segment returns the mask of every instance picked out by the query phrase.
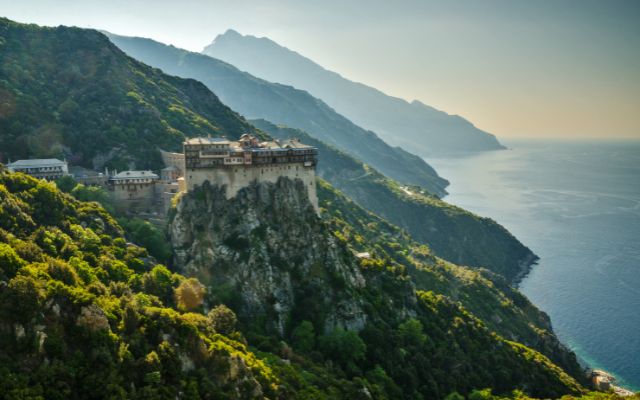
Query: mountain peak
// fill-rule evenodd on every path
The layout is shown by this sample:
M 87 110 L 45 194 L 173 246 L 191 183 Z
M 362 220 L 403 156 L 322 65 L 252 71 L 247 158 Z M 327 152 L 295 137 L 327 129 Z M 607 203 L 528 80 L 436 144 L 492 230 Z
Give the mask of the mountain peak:
M 421 156 L 427 156 L 435 154 L 484 151 L 504 148 L 494 136 L 477 128 L 470 122 L 459 116 L 442 111 L 417 100 L 410 102 L 403 99 L 388 95 L 377 89 L 345 78 L 338 73 L 325 68 L 314 61 L 265 37 L 260 38 L 246 35 L 227 40 L 216 40 L 203 50 L 204 54 L 223 60 L 246 72 L 266 80 L 292 86 L 306 91 L 325 102 L 331 107 L 358 125 L 370 129 L 392 145 L 410 148 Z
M 220 37 L 242 37 L 243 35 L 237 31 L 231 28 L 229 28 L 222 34 L 217 36 Z
M 257 51 L 273 51 L 281 55 L 280 52 L 291 53 L 295 54 L 298 58 L 302 56 L 283 46 L 269 38 L 264 36 L 256 36 L 248 34 L 243 34 L 231 28 L 229 28 L 222 34 L 217 35 L 212 42 L 203 49 L 202 53 L 212 56 L 211 52 L 215 52 L 220 47 L 228 49 L 237 48 L 245 48 L 245 52 L 252 54 Z

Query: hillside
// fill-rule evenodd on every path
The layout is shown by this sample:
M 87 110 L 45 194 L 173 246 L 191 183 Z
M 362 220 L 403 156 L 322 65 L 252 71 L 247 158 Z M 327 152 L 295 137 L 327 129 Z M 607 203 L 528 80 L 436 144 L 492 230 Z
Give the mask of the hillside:
M 325 102 L 331 107 L 358 125 L 376 132 L 386 141 L 391 144 L 404 147 L 421 156 L 438 155 L 453 153 L 495 150 L 504 148 L 494 136 L 477 128 L 467 120 L 457 115 L 451 115 L 424 104 L 417 100 L 411 102 L 395 97 L 390 96 L 372 87 L 349 80 L 334 72 L 325 69 L 311 60 L 296 52 L 283 47 L 269 39 L 240 34 L 232 29 L 216 37 L 212 43 L 204 48 L 203 53 L 227 62 L 246 72 L 266 80 L 293 86 L 306 91 Z
M 419 187 L 402 186 L 384 176 L 372 168 L 300 130 L 275 125 L 265 120 L 251 120 L 253 124 L 273 137 L 283 139 L 295 137 L 318 148 L 321 158 L 317 168 L 318 174 L 363 207 L 404 229 L 416 240 L 428 244 L 437 255 L 456 264 L 486 268 L 501 275 L 513 283 L 518 281 L 537 257 L 504 228 L 491 219 L 483 218 L 424 193 Z
M 371 226 L 383 222 L 360 209 L 349 212 L 344 206 L 357 207 L 328 186 L 322 189 L 323 205 L 329 208 L 330 218 L 320 220 L 308 200 L 302 182 L 282 178 L 276 183 L 258 183 L 241 190 L 235 198 L 226 199 L 223 188 L 206 184 L 180 198 L 169 226 L 178 270 L 190 276 L 195 276 L 208 287 L 208 303 L 224 302 L 237 313 L 242 332 L 263 351 L 277 352 L 279 339 L 290 343 L 298 356 L 333 362 L 332 373 L 368 380 L 372 384 L 382 384 L 381 377 L 390 380 L 385 386 L 375 388 L 386 398 L 441 398 L 455 390 L 466 393 L 481 386 L 490 386 L 500 393 L 521 389 L 533 395 L 555 397 L 568 393 L 580 393 L 581 386 L 548 358 L 532 349 L 514 341 L 522 328 L 537 346 L 548 336 L 553 339 L 548 320 L 520 295 L 502 292 L 490 279 L 464 268 L 448 265 L 430 255 L 426 248 L 410 248 L 404 239 L 392 240 L 400 231 L 384 226 Z M 481 307 L 492 309 L 494 315 L 520 321 L 512 326 L 507 340 L 466 308 L 465 303 L 487 314 Z M 552 352 L 549 339 L 549 355 L 564 362 L 576 376 L 582 376 L 573 354 L 557 344 Z M 354 250 L 370 250 L 371 257 L 360 259 L 354 256 Z M 348 223 L 351 217 L 362 218 L 361 225 Z M 414 275 L 423 281 L 414 284 Z
M 0 383 L 2 399 L 174 398 L 180 393 L 186 393 L 193 398 L 217 398 L 240 395 L 244 398 L 273 397 L 278 381 L 269 367 L 248 350 L 241 335 L 232 328 L 221 335 L 221 317 L 204 315 L 197 295 L 199 284 L 154 263 L 144 248 L 126 243 L 121 227 L 98 204 L 80 202 L 57 190 L 54 185 L 20 174 L 10 174 L 0 170 Z
M 66 27 L 48 28 L 15 23 L 6 19 L 0 19 L 0 131 L 0 160 L 34 157 L 65 157 L 73 163 L 100 169 L 105 166 L 122 169 L 133 164 L 138 168 L 159 168 L 161 160 L 156 149 L 178 150 L 187 136 L 225 135 L 236 137 L 246 132 L 255 132 L 254 128 L 221 102 L 210 90 L 197 81 L 169 76 L 127 56 L 98 31 Z
M 306 92 L 292 87 L 268 82 L 241 71 L 229 64 L 201 54 L 193 53 L 147 39 L 126 37 L 108 34 L 111 40 L 126 53 L 139 60 L 173 75 L 200 80 L 218 95 L 224 103 L 248 118 L 261 118 L 305 130 L 315 137 L 333 145 L 374 167 L 387 176 L 405 184 L 413 184 L 421 186 L 438 196 L 443 196 L 448 182 L 442 178 L 421 158 L 402 149 L 389 146 L 374 133 L 361 128 L 329 107 L 325 103 Z
M 406 232 L 360 207 L 326 182 L 320 181 L 318 189 L 323 216 L 333 231 L 346 241 L 355 252 L 367 252 L 396 268 L 404 268 L 411 277 L 418 290 L 433 291 L 456 301 L 483 321 L 489 328 L 502 336 L 527 345 L 543 353 L 574 376 L 581 376 L 581 370 L 576 361 L 574 354 L 558 341 L 553 332 L 548 316 L 539 310 L 523 295 L 508 284 L 502 276 L 483 269 L 475 270 L 450 263 L 436 256 L 429 247 L 414 241 Z

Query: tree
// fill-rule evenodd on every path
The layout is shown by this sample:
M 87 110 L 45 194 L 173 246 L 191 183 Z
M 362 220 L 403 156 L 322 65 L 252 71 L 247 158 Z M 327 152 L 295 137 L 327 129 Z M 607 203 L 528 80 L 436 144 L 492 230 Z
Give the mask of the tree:
M 29 276 L 18 275 L 9 282 L 8 290 L 5 290 L 2 303 L 7 311 L 7 316 L 20 322 L 26 323 L 32 319 L 39 309 L 44 297 L 35 279 Z
M 93 201 L 97 202 L 105 208 L 112 216 L 115 212 L 115 207 L 113 201 L 111 197 L 103 188 L 94 186 L 86 186 L 81 184 L 77 184 L 70 192 L 75 198 L 81 201 Z
M 181 282 L 181 283 L 175 290 L 176 303 L 179 308 L 186 311 L 194 310 L 200 306 L 204 302 L 205 287 L 195 278 L 189 278 Z
M 8 245 L 0 242 L 0 277 L 7 278 L 13 277 L 18 270 L 20 268 L 27 263 L 19 257 L 13 249 Z
M 142 280 L 143 287 L 145 291 L 158 297 L 166 304 L 170 304 L 174 293 L 174 282 L 173 275 L 169 269 L 163 265 L 157 265 L 151 270 L 143 275 Z
M 71 175 L 65 175 L 55 181 L 57 187 L 62 191 L 66 193 L 70 193 L 77 185 L 78 184 L 75 180 Z
M 344 366 L 363 359 L 366 351 L 366 345 L 356 332 L 352 331 L 348 331 L 338 328 L 329 334 L 321 337 L 319 343 L 321 349 L 326 356 Z
M 407 320 L 399 325 L 398 329 L 401 339 L 405 345 L 414 346 L 418 347 L 423 345 L 426 341 L 427 337 L 424 333 L 423 325 L 419 320 L 412 318 Z
M 487 388 L 488 389 L 479 390 L 475 390 L 469 394 L 468 399 L 471 400 L 490 400 L 494 398 L 492 394 L 492 390 Z
M 299 352 L 306 353 L 312 351 L 315 347 L 315 332 L 313 324 L 310 322 L 305 320 L 300 323 L 292 332 L 292 343 L 295 350 Z
M 465 400 L 465 397 L 460 394 L 459 393 L 454 391 L 445 397 L 445 400 Z
M 147 221 L 136 218 L 129 220 L 122 219 L 120 222 L 126 230 L 132 241 L 146 248 L 152 256 L 161 262 L 166 263 L 171 261 L 172 253 L 171 248 L 163 231 L 162 231 Z
M 221 304 L 210 310 L 207 315 L 209 322 L 213 328 L 216 332 L 224 335 L 228 335 L 236 331 L 237 318 L 234 312 L 226 306 Z

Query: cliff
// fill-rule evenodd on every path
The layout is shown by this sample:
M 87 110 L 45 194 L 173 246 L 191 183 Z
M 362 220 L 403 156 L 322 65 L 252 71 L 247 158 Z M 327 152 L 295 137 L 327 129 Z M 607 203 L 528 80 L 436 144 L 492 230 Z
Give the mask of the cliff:
M 350 379 L 366 376 L 377 365 L 391 379 L 389 393 L 397 390 L 406 397 L 440 398 L 455 389 L 467 392 L 477 386 L 491 386 L 502 392 L 525 387 L 532 394 L 553 396 L 581 391 L 580 385 L 547 357 L 513 340 L 528 340 L 533 346 L 540 332 L 549 328 L 548 321 L 532 305 L 515 294 L 498 289 L 488 276 L 438 260 L 423 246 L 411 242 L 401 231 L 363 210 L 323 183 L 321 189 L 322 219 L 315 214 L 301 182 L 282 178 L 276 183 L 254 184 L 239 191 L 236 197 L 227 200 L 223 188 L 207 184 L 180 198 L 169 226 L 178 270 L 202 281 L 208 289 L 207 301 L 211 306 L 223 302 L 237 313 L 242 331 L 264 351 L 283 351 L 269 336 L 292 344 L 296 354 L 304 360 L 319 359 L 332 363 L 329 375 L 341 370 Z M 562 362 L 574 373 L 577 366 L 565 349 L 556 346 L 548 355 Z M 508 365 L 516 371 L 504 379 L 502 365 Z M 463 342 L 472 344 L 473 350 L 456 350 Z M 505 315 L 505 321 L 498 321 L 493 315 Z M 370 254 L 358 257 L 353 254 L 364 251 Z M 455 370 L 449 369 L 453 364 L 461 366 Z M 439 375 L 446 369 L 450 375 Z
M 170 227 L 171 242 L 176 256 L 176 266 L 186 274 L 194 275 L 214 289 L 210 291 L 210 302 L 223 302 L 236 310 L 243 321 L 259 331 L 284 335 L 291 317 L 313 320 L 322 331 L 330 332 L 339 327 L 352 330 L 362 330 L 367 320 L 357 294 L 366 284 L 361 272 L 355 265 L 354 256 L 327 234 L 308 199 L 304 184 L 300 180 L 281 179 L 274 183 L 254 184 L 240 191 L 234 199 L 226 200 L 223 188 L 206 183 L 202 188 L 181 198 Z

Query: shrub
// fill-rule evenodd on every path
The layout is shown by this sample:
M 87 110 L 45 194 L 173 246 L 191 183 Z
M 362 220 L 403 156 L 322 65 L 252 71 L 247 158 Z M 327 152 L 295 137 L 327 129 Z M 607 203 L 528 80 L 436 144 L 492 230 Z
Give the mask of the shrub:
M 236 331 L 237 318 L 234 312 L 225 305 L 219 305 L 214 308 L 207 313 L 208 320 L 212 328 L 218 333 L 225 335 L 229 335 Z
M 195 278 L 190 278 L 183 281 L 175 290 L 175 297 L 177 306 L 182 310 L 188 311 L 197 309 L 204 301 L 205 287 Z

